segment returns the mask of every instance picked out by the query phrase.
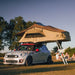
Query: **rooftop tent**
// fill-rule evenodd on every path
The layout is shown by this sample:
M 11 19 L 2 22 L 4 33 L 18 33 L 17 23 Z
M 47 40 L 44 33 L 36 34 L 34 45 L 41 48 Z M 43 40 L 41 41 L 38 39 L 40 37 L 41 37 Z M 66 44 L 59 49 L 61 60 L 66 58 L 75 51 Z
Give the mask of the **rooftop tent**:
M 23 37 L 18 41 L 21 42 L 31 42 L 35 43 L 40 42 L 50 42 L 63 41 L 70 41 L 70 37 L 69 32 L 56 28 L 51 26 L 47 26 L 35 24 L 32 25 L 32 26 L 18 33 L 17 34 L 17 35 L 21 35 Z

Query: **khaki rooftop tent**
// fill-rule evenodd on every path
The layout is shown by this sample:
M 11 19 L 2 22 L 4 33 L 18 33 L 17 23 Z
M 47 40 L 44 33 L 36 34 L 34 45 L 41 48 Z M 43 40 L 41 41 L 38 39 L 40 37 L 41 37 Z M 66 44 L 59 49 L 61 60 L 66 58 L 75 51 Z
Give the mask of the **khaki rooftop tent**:
M 33 42 L 34 43 L 43 42 L 47 43 L 48 42 L 57 42 L 58 46 L 60 46 L 62 41 L 70 41 L 70 37 L 69 32 L 63 30 L 50 26 L 46 26 L 37 24 L 33 24 L 32 26 L 18 33 L 17 34 L 17 35 L 21 35 L 22 36 L 20 40 L 18 41 L 21 42 Z

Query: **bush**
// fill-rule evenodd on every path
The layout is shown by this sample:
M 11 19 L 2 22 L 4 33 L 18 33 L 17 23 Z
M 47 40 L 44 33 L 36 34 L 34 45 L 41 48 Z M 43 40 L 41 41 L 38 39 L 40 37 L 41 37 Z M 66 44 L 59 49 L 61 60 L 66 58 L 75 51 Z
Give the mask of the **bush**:
M 55 53 L 53 49 L 51 52 L 52 57 L 53 56 L 57 55 Z
M 0 57 L 4 57 L 5 53 L 0 53 Z
M 52 57 L 53 56 L 57 55 L 55 53 L 51 53 Z
M 70 56 L 70 58 L 73 54 L 74 52 L 75 54 L 75 48 L 70 48 L 70 47 L 66 49 L 65 52 L 66 53 L 67 52 Z

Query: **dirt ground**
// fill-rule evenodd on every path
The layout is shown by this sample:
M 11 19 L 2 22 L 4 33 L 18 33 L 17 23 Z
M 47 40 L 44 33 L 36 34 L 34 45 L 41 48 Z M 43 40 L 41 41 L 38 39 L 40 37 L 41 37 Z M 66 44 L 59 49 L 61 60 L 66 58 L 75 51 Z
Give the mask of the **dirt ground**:
M 3 58 L 0 58 L 0 75 L 40 75 L 38 74 L 43 75 L 75 75 L 75 61 L 69 61 L 69 64 L 68 65 L 64 65 L 62 61 L 56 61 L 54 56 L 53 58 L 52 56 L 52 58 L 54 62 L 54 64 L 49 64 L 51 65 L 47 64 L 39 64 L 28 66 L 24 66 L 10 65 L 3 65 Z

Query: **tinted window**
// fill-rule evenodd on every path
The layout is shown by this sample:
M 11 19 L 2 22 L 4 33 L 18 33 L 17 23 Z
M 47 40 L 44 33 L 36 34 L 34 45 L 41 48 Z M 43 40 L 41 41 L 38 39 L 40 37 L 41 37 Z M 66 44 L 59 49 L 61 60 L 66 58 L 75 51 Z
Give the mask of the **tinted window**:
M 31 38 L 40 37 L 44 37 L 44 35 L 40 33 L 29 33 L 31 34 L 26 34 L 25 38 Z
M 16 50 L 23 51 L 33 51 L 34 49 L 34 45 L 23 45 L 19 46 Z

